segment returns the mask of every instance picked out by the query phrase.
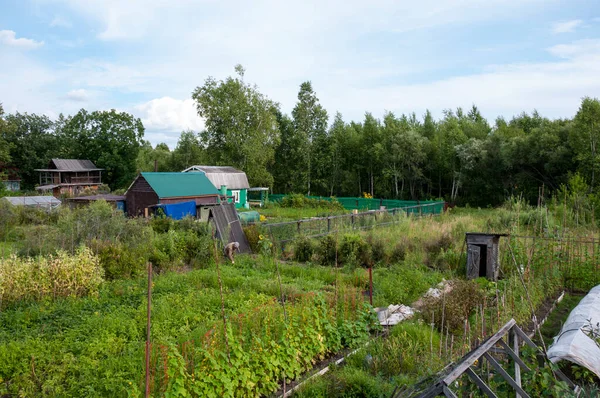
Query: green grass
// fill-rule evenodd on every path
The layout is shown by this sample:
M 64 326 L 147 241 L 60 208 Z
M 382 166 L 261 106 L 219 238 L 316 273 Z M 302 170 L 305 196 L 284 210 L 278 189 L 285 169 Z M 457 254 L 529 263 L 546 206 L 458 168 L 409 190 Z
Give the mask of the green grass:
M 16 244 L 13 242 L 0 242 L 0 258 L 2 258 L 9 257 L 12 253 L 16 252 Z

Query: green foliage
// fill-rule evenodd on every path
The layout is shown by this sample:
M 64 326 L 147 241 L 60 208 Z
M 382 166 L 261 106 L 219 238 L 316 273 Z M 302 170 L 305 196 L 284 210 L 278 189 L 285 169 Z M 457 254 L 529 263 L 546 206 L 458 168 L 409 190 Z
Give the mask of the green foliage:
M 294 208 L 298 209 L 305 208 L 312 208 L 327 209 L 333 211 L 340 211 L 345 209 L 334 197 L 332 200 L 327 200 L 311 198 L 305 196 L 301 194 L 291 194 L 285 196 L 281 201 L 281 206 L 285 208 Z
M 202 134 L 202 140 L 205 145 L 211 164 L 226 164 L 244 170 L 251 184 L 255 186 L 270 186 L 273 182 L 273 177 L 267 168 L 274 159 L 274 153 L 279 141 L 279 128 L 277 124 L 275 115 L 278 105 L 259 92 L 256 87 L 243 81 L 244 70 L 240 65 L 236 70 L 238 77 L 229 77 L 224 80 L 218 81 L 211 77 L 205 80 L 204 84 L 195 89 L 191 96 L 196 102 L 199 116 L 205 120 L 206 129 Z
M 362 236 L 358 234 L 347 234 L 342 237 L 339 249 L 339 258 L 341 263 L 348 264 L 353 264 L 355 263 L 361 266 L 368 266 L 372 265 L 371 251 L 369 246 Z
M 136 247 L 131 247 L 121 242 L 116 242 L 93 240 L 90 244 L 90 246 L 99 259 L 99 264 L 104 270 L 105 277 L 109 280 L 134 277 L 143 274 L 146 268 L 146 261 L 148 257 L 146 252 L 149 248 L 141 245 Z
M 311 261 L 313 255 L 315 251 L 315 247 L 312 240 L 308 238 L 302 236 L 295 240 L 294 245 L 294 260 L 301 262 L 306 262 Z
M 243 226 L 243 230 L 246 237 L 248 241 L 250 247 L 253 253 L 258 253 L 260 249 L 258 245 L 260 238 L 260 232 L 258 226 L 254 225 L 247 225 Z
M 317 251 L 318 255 L 321 265 L 335 265 L 338 260 L 338 237 L 334 235 L 327 235 L 319 240 Z
M 475 281 L 456 280 L 452 282 L 452 288 L 449 293 L 440 295 L 440 297 L 428 297 L 424 299 L 424 304 L 422 310 L 424 319 L 434 319 L 435 325 L 440 331 L 449 330 L 455 333 L 461 332 L 464 327 L 464 322 L 471 314 L 474 309 L 483 302 L 485 294 Z
M 58 133 L 64 144 L 63 157 L 78 159 L 89 159 L 98 167 L 106 169 L 102 174 L 103 182 L 107 184 L 114 189 L 127 187 L 136 175 L 136 159 L 141 146 L 144 133 L 144 129 L 141 120 L 125 112 L 109 111 L 100 111 L 88 112 L 83 109 L 76 114 L 68 118 L 58 125 Z

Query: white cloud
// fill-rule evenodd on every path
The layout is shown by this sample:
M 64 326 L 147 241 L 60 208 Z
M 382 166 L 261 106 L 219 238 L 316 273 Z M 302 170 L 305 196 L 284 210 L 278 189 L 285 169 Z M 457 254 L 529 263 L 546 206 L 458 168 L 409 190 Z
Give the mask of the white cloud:
M 600 53 L 600 39 L 587 39 L 583 40 L 579 40 L 569 44 L 563 44 L 552 46 L 548 50 L 551 54 L 561 58 L 565 58 L 567 59 L 571 58 L 584 56 L 587 54 L 596 54 Z
M 579 27 L 583 22 L 582 20 L 578 19 L 574 20 L 573 20 L 555 23 L 552 28 L 553 33 L 557 34 L 562 33 L 570 33 L 575 31 L 575 29 Z
M 192 99 L 179 100 L 169 97 L 161 97 L 136 106 L 135 108 L 147 130 L 156 130 L 168 132 L 175 132 L 178 134 L 182 131 L 190 129 L 198 132 L 204 129 L 204 121 L 198 116 L 195 103 Z
M 21 48 L 26 49 L 34 49 L 40 47 L 45 43 L 43 41 L 39 42 L 32 39 L 22 38 L 16 38 L 16 33 L 11 30 L 0 30 L 0 42 L 8 46 Z
M 70 101 L 84 102 L 88 100 L 89 96 L 86 90 L 82 89 L 76 89 L 69 91 L 66 95 L 67 99 L 72 100 Z
M 50 23 L 50 27 L 57 27 L 70 28 L 73 26 L 72 25 L 71 21 L 59 15 L 56 15 Z

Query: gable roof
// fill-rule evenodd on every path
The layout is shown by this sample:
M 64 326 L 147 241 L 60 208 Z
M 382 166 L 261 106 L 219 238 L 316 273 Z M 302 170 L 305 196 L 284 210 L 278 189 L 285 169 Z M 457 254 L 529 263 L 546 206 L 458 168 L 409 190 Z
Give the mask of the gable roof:
M 92 161 L 85 159 L 52 159 L 49 164 L 47 169 L 36 169 L 36 171 L 70 171 L 74 172 L 87 171 L 99 171 L 105 169 L 97 168 Z
M 227 186 L 227 189 L 246 189 L 250 188 L 246 174 L 244 172 L 229 166 L 212 166 L 196 165 L 188 168 L 183 171 L 184 173 L 191 172 L 203 172 L 213 185 L 218 189 L 223 185 Z
M 178 197 L 196 196 L 219 195 L 219 191 L 215 188 L 206 176 L 202 173 L 159 172 L 142 172 L 141 175 L 148 183 L 158 196 L 159 198 Z

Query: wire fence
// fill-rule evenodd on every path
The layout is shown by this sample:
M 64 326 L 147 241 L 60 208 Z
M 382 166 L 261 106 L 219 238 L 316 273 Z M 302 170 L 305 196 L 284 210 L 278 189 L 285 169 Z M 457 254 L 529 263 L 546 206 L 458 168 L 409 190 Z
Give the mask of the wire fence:
M 262 226 L 268 230 L 271 240 L 281 243 L 286 243 L 295 239 L 300 236 L 308 237 L 310 238 L 323 236 L 341 231 L 356 230 L 361 230 L 390 225 L 398 222 L 408 216 L 419 217 L 439 215 L 441 211 L 439 203 L 432 203 L 413 206 L 381 210 L 374 210 L 358 213 L 324 217 L 318 217 L 293 221 L 268 224 Z

